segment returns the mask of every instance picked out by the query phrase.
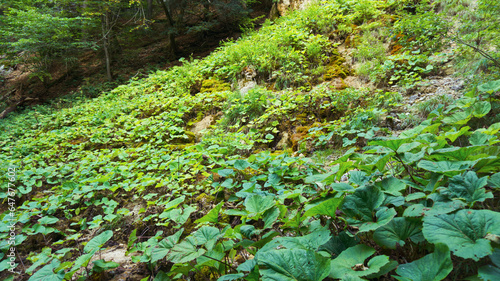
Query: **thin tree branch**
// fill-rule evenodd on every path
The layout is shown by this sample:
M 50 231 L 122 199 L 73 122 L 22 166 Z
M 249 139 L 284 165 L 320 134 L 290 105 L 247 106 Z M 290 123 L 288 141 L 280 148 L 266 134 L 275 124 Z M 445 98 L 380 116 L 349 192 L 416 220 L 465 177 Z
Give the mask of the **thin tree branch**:
M 492 61 L 497 67 L 500 67 L 500 62 L 487 53 L 483 50 L 479 49 L 479 48 L 464 41 L 460 38 L 457 36 L 451 39 L 453 39 L 457 42 L 461 44 L 465 45 L 473 49 L 481 55 L 487 59 Z

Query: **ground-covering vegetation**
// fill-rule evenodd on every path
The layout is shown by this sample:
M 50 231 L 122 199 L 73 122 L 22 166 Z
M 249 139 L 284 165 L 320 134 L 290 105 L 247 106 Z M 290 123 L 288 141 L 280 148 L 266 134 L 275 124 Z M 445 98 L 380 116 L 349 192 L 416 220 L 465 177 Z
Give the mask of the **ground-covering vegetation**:
M 257 31 L 248 31 L 241 39 L 225 43 L 204 59 L 184 59 L 182 65 L 156 72 L 93 98 L 72 96 L 14 113 L 0 123 L 1 179 L 0 267 L 3 280 L 103 280 L 121 277 L 133 280 L 392 280 L 497 280 L 500 273 L 500 149 L 499 90 L 497 28 L 482 29 L 481 42 L 462 44 L 485 17 L 497 21 L 499 16 L 490 10 L 496 1 L 426 1 L 324 0 L 265 24 Z M 458 65 L 458 75 L 474 75 L 458 99 L 443 94 L 411 107 L 404 101 L 426 84 L 430 76 L 442 75 L 452 65 Z M 122 246 L 129 258 L 121 264 L 102 257 L 107 251 Z M 238 86 L 249 70 L 257 85 L 245 93 Z M 358 74 L 367 87 L 350 87 L 347 79 Z M 450 39 L 469 52 L 453 53 Z M 193 130 L 201 121 L 211 119 L 203 132 Z M 468 59 L 483 66 L 463 68 Z

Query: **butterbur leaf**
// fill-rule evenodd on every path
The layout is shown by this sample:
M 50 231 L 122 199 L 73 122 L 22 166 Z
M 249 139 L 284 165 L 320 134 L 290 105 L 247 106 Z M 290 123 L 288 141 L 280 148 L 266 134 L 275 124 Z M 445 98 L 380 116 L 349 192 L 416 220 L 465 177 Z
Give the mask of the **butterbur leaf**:
M 345 231 L 341 232 L 340 232 L 338 236 L 333 236 L 328 242 L 324 244 L 319 247 L 318 251 L 326 251 L 332 255 L 335 256 L 339 255 L 342 252 L 350 247 L 354 246 L 358 244 L 360 240 L 356 237 L 352 237 L 348 235 Z
M 475 117 L 480 118 L 484 116 L 491 110 L 491 106 L 490 102 L 486 101 L 482 101 L 474 104 L 470 109 L 472 111 L 472 115 Z
M 346 183 L 334 183 L 329 186 L 335 191 L 345 193 L 351 193 L 355 191 L 355 189 L 350 185 Z
M 366 177 L 366 173 L 362 171 L 352 171 L 350 172 L 349 173 L 349 182 L 351 182 L 361 187 L 362 186 L 363 186 L 368 182 L 370 178 L 367 175 Z
M 499 189 L 500 187 L 500 173 L 497 173 L 491 176 L 490 177 L 487 182 L 489 186 Z
M 170 201 L 164 206 L 164 211 L 160 216 L 161 219 L 162 217 L 162 215 L 166 213 L 170 210 L 175 208 L 185 200 L 185 196 L 184 195 L 180 197 Z
M 240 160 L 236 160 L 234 164 L 234 167 L 239 170 L 244 170 L 249 167 L 250 167 L 250 163 L 248 161 L 239 159 Z
M 402 195 L 401 191 L 402 191 L 406 188 L 406 184 L 402 181 L 398 179 L 393 177 L 389 177 L 382 180 L 379 185 L 384 193 L 389 194 L 395 196 L 400 196 Z
M 304 217 L 309 217 L 317 215 L 325 215 L 334 218 L 336 217 L 336 211 L 342 200 L 341 198 L 333 198 L 324 201 L 309 209 L 304 213 Z
M 442 161 L 434 162 L 426 160 L 421 160 L 417 165 L 418 167 L 432 172 L 445 174 L 451 172 L 460 172 L 470 168 L 476 162 L 470 161 Z
M 500 213 L 488 210 L 461 210 L 453 214 L 446 214 L 435 216 L 429 216 L 424 218 L 423 231 L 425 238 L 432 243 L 444 243 L 451 249 L 454 255 L 467 259 L 472 259 L 477 261 L 481 258 L 491 254 L 492 250 L 491 242 L 486 238 L 492 235 L 500 235 Z
M 375 221 L 365 222 L 359 225 L 358 225 L 360 233 L 375 230 L 387 224 L 395 217 L 397 213 L 394 208 L 390 208 L 384 207 L 379 209 L 376 213 L 375 217 Z
M 199 250 L 197 247 L 197 242 L 191 237 L 187 237 L 187 238 L 174 246 L 171 250 L 167 257 L 167 259 L 174 263 L 183 263 L 191 261 L 199 257 L 207 251 L 201 248 Z
M 416 148 L 422 145 L 422 143 L 420 142 L 412 142 L 410 143 L 405 143 L 400 146 L 397 150 L 397 153 L 403 153 L 411 151 Z
M 279 209 L 276 207 L 271 207 L 273 208 L 269 209 L 265 212 L 263 217 L 264 225 L 263 229 L 266 229 L 272 227 L 273 224 L 277 219 L 280 213 Z
M 29 281 L 60 281 L 64 280 L 64 276 L 65 274 L 64 270 L 60 270 L 59 272 L 55 273 L 54 271 L 58 266 L 59 268 L 60 263 L 61 262 L 56 259 L 54 259 L 50 264 L 46 265 L 32 275 L 29 279 Z
M 258 230 L 252 225 L 244 225 L 240 227 L 240 231 L 245 237 L 250 238 L 255 235 L 258 235 L 260 232 L 260 230 Z
M 217 223 L 218 221 L 218 217 L 222 206 L 224 202 L 222 202 L 217 205 L 204 216 L 201 218 L 195 221 L 195 223 L 202 223 L 206 222 L 213 223 Z
M 174 245 L 178 243 L 179 239 L 182 234 L 184 230 L 184 228 L 182 228 L 174 234 L 170 236 L 169 236 L 158 243 L 157 247 L 155 247 L 152 251 L 152 255 L 151 262 L 153 263 L 159 260 L 164 258 L 174 246 Z
M 412 141 L 412 138 L 395 138 L 397 139 L 385 140 L 375 141 L 371 141 L 367 144 L 370 145 L 376 145 L 388 148 L 395 152 L 400 148 L 403 144 L 408 143 Z
M 448 188 L 444 189 L 442 193 L 443 195 L 447 195 L 450 199 L 463 199 L 471 208 L 475 202 L 481 202 L 489 198 L 494 198 L 491 192 L 487 193 L 483 187 L 487 184 L 487 177 L 478 178 L 475 172 L 470 171 L 462 175 L 457 175 L 450 179 L 450 182 Z
M 493 264 L 486 265 L 478 269 L 478 275 L 482 280 L 487 281 L 496 281 L 500 275 L 500 248 L 499 250 L 498 248 L 494 250 L 492 255 L 490 255 L 490 258 Z
M 463 125 L 467 123 L 470 119 L 471 118 L 469 113 L 467 112 L 461 111 L 453 113 L 451 116 L 448 116 L 442 119 L 442 122 L 446 124 L 450 124 Z
M 211 251 L 213 247 L 219 238 L 220 238 L 221 234 L 218 228 L 214 227 L 207 226 L 203 226 L 195 232 L 192 236 L 196 239 L 197 243 L 197 245 L 205 245 L 208 251 Z
M 85 245 L 84 250 L 85 253 L 88 253 L 92 251 L 100 249 L 113 235 L 113 231 L 109 230 L 108 230 L 106 231 L 105 231 L 99 235 L 93 238 Z
M 342 211 L 348 216 L 353 219 L 361 221 L 372 221 L 373 213 L 376 208 L 380 207 L 384 200 L 384 194 L 380 190 L 380 189 L 374 186 L 367 186 L 360 188 L 356 189 L 353 194 L 347 195 L 341 208 Z
M 59 219 L 55 217 L 51 216 L 45 216 L 38 220 L 38 221 L 40 224 L 47 225 L 57 223 L 55 222 L 59 221 Z
M 379 272 L 385 265 L 389 263 L 389 257 L 383 255 L 374 257 L 368 261 L 367 266 L 365 266 L 365 260 L 376 252 L 374 249 L 368 246 L 361 244 L 359 244 L 344 251 L 335 259 L 331 261 L 331 268 L 329 277 L 334 278 L 342 278 L 345 276 L 351 276 L 362 277 Z
M 227 177 L 233 174 L 234 172 L 234 170 L 232 169 L 222 169 L 217 172 L 221 177 Z
M 469 141 L 469 143 L 474 146 L 481 145 L 482 145 L 488 142 L 488 140 L 492 139 L 494 137 L 491 135 L 489 135 L 477 130 L 470 136 Z
M 386 274 L 397 268 L 398 264 L 399 266 L 398 262 L 394 261 L 391 261 L 385 265 L 376 273 L 371 274 L 366 276 L 367 279 L 372 280 L 372 279 L 381 277 L 381 276 Z
M 422 228 L 422 224 L 416 221 L 412 221 L 406 218 L 396 217 L 390 222 L 386 225 L 378 229 L 374 232 L 373 237 L 376 243 L 380 245 L 385 246 L 391 249 L 396 249 L 397 245 L 402 246 L 404 245 L 406 240 L 410 239 L 414 242 L 420 242 L 425 241 L 421 230 Z
M 153 281 L 170 281 L 171 279 L 164 271 L 160 270 L 156 275 Z
M 249 213 L 255 215 L 260 214 L 264 212 L 274 206 L 274 196 L 266 196 L 252 195 L 246 198 L 245 199 L 244 204 L 246 208 Z
M 410 206 L 404 211 L 403 216 L 406 217 L 413 217 L 428 216 L 444 214 L 450 213 L 454 211 L 466 207 L 464 202 L 456 200 L 451 201 L 443 202 L 435 202 L 432 207 L 428 207 L 421 204 L 414 204 Z
M 257 256 L 261 253 L 275 249 L 281 248 L 294 249 L 302 249 L 316 251 L 322 245 L 328 242 L 331 237 L 330 231 L 326 230 L 319 230 L 304 236 L 294 237 L 281 237 L 268 242 L 265 246 L 261 248 L 257 254 Z
M 401 281 L 439 281 L 444 279 L 452 271 L 453 267 L 452 261 L 450 256 L 450 252 L 447 246 L 443 244 L 436 244 L 434 252 L 410 263 L 399 265 L 395 272 L 400 276 L 392 276 Z
M 482 92 L 493 92 L 500 91 L 500 80 L 496 80 L 494 81 L 490 81 L 486 83 L 482 84 L 478 86 L 478 90 Z
M 264 280 L 287 281 L 320 281 L 326 278 L 330 271 L 330 259 L 322 256 L 310 250 L 300 249 L 283 249 L 281 250 L 273 250 L 262 253 L 259 256 L 258 261 L 260 272 Z
M 435 155 L 440 157 L 444 159 L 460 161 L 475 160 L 474 156 L 478 154 L 478 151 L 484 149 L 485 146 L 469 146 L 467 147 L 452 147 L 440 149 L 434 151 L 433 156 Z
M 331 171 L 331 172 L 323 174 L 319 174 L 307 176 L 304 180 L 305 183 L 324 184 L 329 184 L 333 183 L 336 175 L 336 172 L 338 171 L 338 167 L 337 165 L 336 168 L 337 171 Z
M 257 264 L 257 261 L 254 259 L 249 259 L 239 265 L 237 268 L 238 271 L 252 271 Z
M 424 147 L 420 152 L 414 153 L 409 152 L 405 152 L 402 157 L 401 156 L 403 162 L 406 164 L 411 164 L 422 159 L 425 155 L 425 153 L 426 151 Z M 380 170 L 382 170 L 381 168 Z
M 97 260 L 92 262 L 94 265 L 93 271 L 97 272 L 97 273 L 101 272 L 118 267 L 121 265 L 117 263 L 112 261 L 108 262 L 104 261 L 106 260 L 100 259 L 102 260 Z

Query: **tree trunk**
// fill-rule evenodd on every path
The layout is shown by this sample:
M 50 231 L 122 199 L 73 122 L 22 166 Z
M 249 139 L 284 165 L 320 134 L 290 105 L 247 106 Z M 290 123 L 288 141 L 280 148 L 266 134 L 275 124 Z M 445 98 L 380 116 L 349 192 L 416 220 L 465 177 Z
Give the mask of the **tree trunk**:
M 149 22 L 152 18 L 153 16 L 153 0 L 147 0 L 146 17 L 146 18 Z
M 157 1 L 162 7 L 164 11 L 165 15 L 167 19 L 168 39 L 169 41 L 169 51 L 168 49 L 169 54 L 167 54 L 171 57 L 175 57 L 175 54 L 178 52 L 177 47 L 175 40 L 175 36 L 172 29 L 174 28 L 174 22 L 170 12 L 167 6 L 163 0 L 157 0 Z
M 111 62 L 111 60 L 109 48 L 109 13 L 107 12 L 101 16 L 101 23 L 102 31 L 103 39 L 102 37 L 103 42 L 103 46 L 105 57 L 106 72 L 108 80 L 108 81 L 112 81 Z

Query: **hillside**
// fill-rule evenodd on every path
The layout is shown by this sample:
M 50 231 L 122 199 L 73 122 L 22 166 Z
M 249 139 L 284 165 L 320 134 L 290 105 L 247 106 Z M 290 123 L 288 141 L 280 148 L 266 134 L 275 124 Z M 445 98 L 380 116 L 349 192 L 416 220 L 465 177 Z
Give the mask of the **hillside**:
M 499 50 L 500 10 L 496 1 L 432 1 L 322 0 L 263 24 L 258 30 L 247 30 L 238 40 L 226 42 L 202 59 L 181 59 L 181 64 L 128 82 L 94 98 L 72 95 L 14 112 L 0 122 L 0 161 L 1 176 L 0 273 L 1 280 L 319 280 L 499 280 L 500 272 L 500 109 L 499 104 L 500 82 Z

